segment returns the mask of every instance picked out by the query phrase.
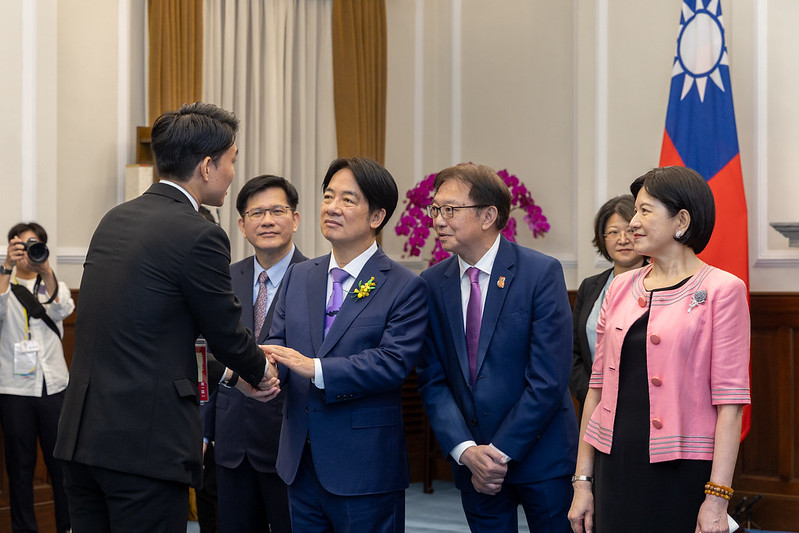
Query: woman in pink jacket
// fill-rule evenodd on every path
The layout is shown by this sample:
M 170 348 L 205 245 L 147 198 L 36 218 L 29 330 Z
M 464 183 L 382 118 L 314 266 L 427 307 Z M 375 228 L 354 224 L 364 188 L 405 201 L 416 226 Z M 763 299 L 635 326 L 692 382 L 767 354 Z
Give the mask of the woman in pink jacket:
M 718 533 L 728 531 L 727 510 L 740 437 L 742 405 L 750 403 L 748 367 L 750 338 L 749 312 L 746 286 L 739 278 L 704 263 L 696 254 L 703 250 L 710 238 L 716 217 L 713 195 L 705 180 L 694 171 L 683 167 L 666 167 L 653 170 L 635 180 L 630 188 L 635 200 L 636 213 L 629 225 L 633 231 L 635 252 L 652 258 L 652 264 L 618 276 L 610 286 L 598 320 L 596 356 L 585 404 L 576 472 L 573 481 L 575 492 L 569 516 L 574 532 L 600 533 L 635 532 Z

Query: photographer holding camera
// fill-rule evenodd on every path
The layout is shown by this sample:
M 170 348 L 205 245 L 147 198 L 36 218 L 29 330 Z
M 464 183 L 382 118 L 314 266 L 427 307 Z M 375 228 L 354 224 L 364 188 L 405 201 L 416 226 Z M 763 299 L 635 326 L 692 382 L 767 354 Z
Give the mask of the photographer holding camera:
M 68 372 L 62 348 L 63 320 L 73 312 L 75 306 L 67 284 L 58 282 L 48 260 L 47 233 L 41 225 L 31 222 L 16 224 L 8 233 L 9 244 L 5 260 L 0 268 L 0 419 L 3 429 L 6 469 L 8 476 L 12 527 L 13 531 L 37 531 L 33 494 L 33 479 L 37 456 L 37 438 L 41 443 L 43 455 L 53 485 L 57 531 L 61 533 L 71 529 L 60 461 L 53 458 L 58 422 L 68 380 Z

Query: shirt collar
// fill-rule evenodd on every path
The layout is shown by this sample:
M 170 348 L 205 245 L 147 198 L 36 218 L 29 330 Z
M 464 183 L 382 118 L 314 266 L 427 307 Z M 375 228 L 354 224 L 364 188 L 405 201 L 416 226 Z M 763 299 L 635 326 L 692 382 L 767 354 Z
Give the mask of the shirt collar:
M 497 255 L 501 236 L 498 234 L 492 246 L 488 250 L 474 265 L 470 265 L 467 263 L 459 256 L 458 257 L 460 276 L 463 277 L 467 269 L 472 266 L 485 273 L 490 276 L 495 259 Z
M 195 211 L 198 211 L 198 207 L 199 207 L 197 202 L 191 194 L 183 187 L 173 181 L 161 179 L 159 183 L 167 184 L 177 189 L 183 193 L 190 201 Z
M 340 267 L 336 261 L 333 253 L 331 253 L 328 268 L 328 275 L 332 268 L 341 268 L 347 272 L 352 278 L 356 278 L 370 258 L 375 254 L 378 248 L 376 241 L 374 241 L 371 246 L 350 262 L 344 267 Z
M 276 287 L 280 284 L 291 262 L 291 260 L 295 251 L 295 246 L 293 243 L 290 251 L 278 262 L 268 269 L 264 269 L 257 260 L 257 256 L 253 255 L 254 269 L 254 284 L 257 284 L 258 277 L 262 271 L 266 271 L 269 282 Z

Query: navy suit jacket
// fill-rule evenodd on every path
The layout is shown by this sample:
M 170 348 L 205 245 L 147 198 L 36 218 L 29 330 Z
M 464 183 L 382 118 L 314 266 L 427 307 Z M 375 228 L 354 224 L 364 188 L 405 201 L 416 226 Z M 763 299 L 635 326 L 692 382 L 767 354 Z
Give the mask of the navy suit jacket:
M 430 315 L 422 361 L 418 368 L 420 391 L 430 423 L 445 454 L 464 441 L 473 440 L 480 445 L 492 444 L 511 457 L 505 482 L 515 484 L 531 483 L 574 473 L 577 447 L 577 423 L 568 387 L 571 362 L 572 332 L 571 313 L 561 266 L 555 259 L 510 242 L 503 237 L 493 266 L 485 300 L 479 342 L 476 384 L 471 387 L 461 304 L 460 277 L 457 257 L 453 256 L 421 273 L 428 286 Z M 470 470 L 452 461 L 454 481 L 460 490 L 473 491 Z
M 205 437 L 214 441 L 215 462 L 219 465 L 231 469 L 239 466 L 246 456 L 255 470 L 267 473 L 275 473 L 285 391 L 281 392 L 275 399 L 265 403 L 247 397 L 236 388 L 218 387 L 208 403 L 204 407 Z M 233 290 L 241 301 L 243 325 L 254 332 L 253 300 L 254 258 L 250 256 L 230 266 Z M 269 306 L 260 334 L 256 341 L 260 344 L 264 343 L 268 335 L 279 291 L 269 304 Z M 290 261 L 292 265 L 307 259 L 296 247 Z
M 409 469 L 401 406 L 401 386 L 415 365 L 422 346 L 427 322 L 426 288 L 421 279 L 409 270 L 394 262 L 379 249 L 364 266 L 354 285 L 374 277 L 375 288 L 366 297 L 359 299 L 348 293 L 327 335 L 323 338 L 327 275 L 330 255 L 292 265 L 284 278 L 268 342 L 290 347 L 309 357 L 321 359 L 325 388 L 320 390 L 309 380 L 282 368 L 280 374 L 281 386 L 287 390 L 277 466 L 278 474 L 289 486 L 294 481 L 308 436 L 317 477 L 326 491 L 343 496 L 375 494 L 403 490 L 409 486 Z

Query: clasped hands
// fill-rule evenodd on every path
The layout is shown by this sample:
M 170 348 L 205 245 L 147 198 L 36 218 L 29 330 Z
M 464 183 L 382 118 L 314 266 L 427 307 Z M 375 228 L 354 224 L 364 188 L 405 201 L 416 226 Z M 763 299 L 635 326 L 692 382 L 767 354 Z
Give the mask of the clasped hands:
M 495 495 L 500 492 L 508 467 L 505 457 L 500 451 L 489 445 L 478 445 L 468 447 L 461 455 L 460 462 L 468 467 L 472 474 L 472 484 L 477 492 L 490 495 Z
M 280 393 L 278 374 L 276 365 L 267 358 L 264 371 L 264 375 L 257 387 L 254 387 L 244 380 L 239 378 L 234 386 L 247 396 L 262 402 L 267 402 L 275 398 Z M 226 372 L 231 373 L 225 377 L 229 380 L 232 376 L 232 370 L 226 368 Z M 265 346 L 259 346 L 264 353 L 266 358 Z

